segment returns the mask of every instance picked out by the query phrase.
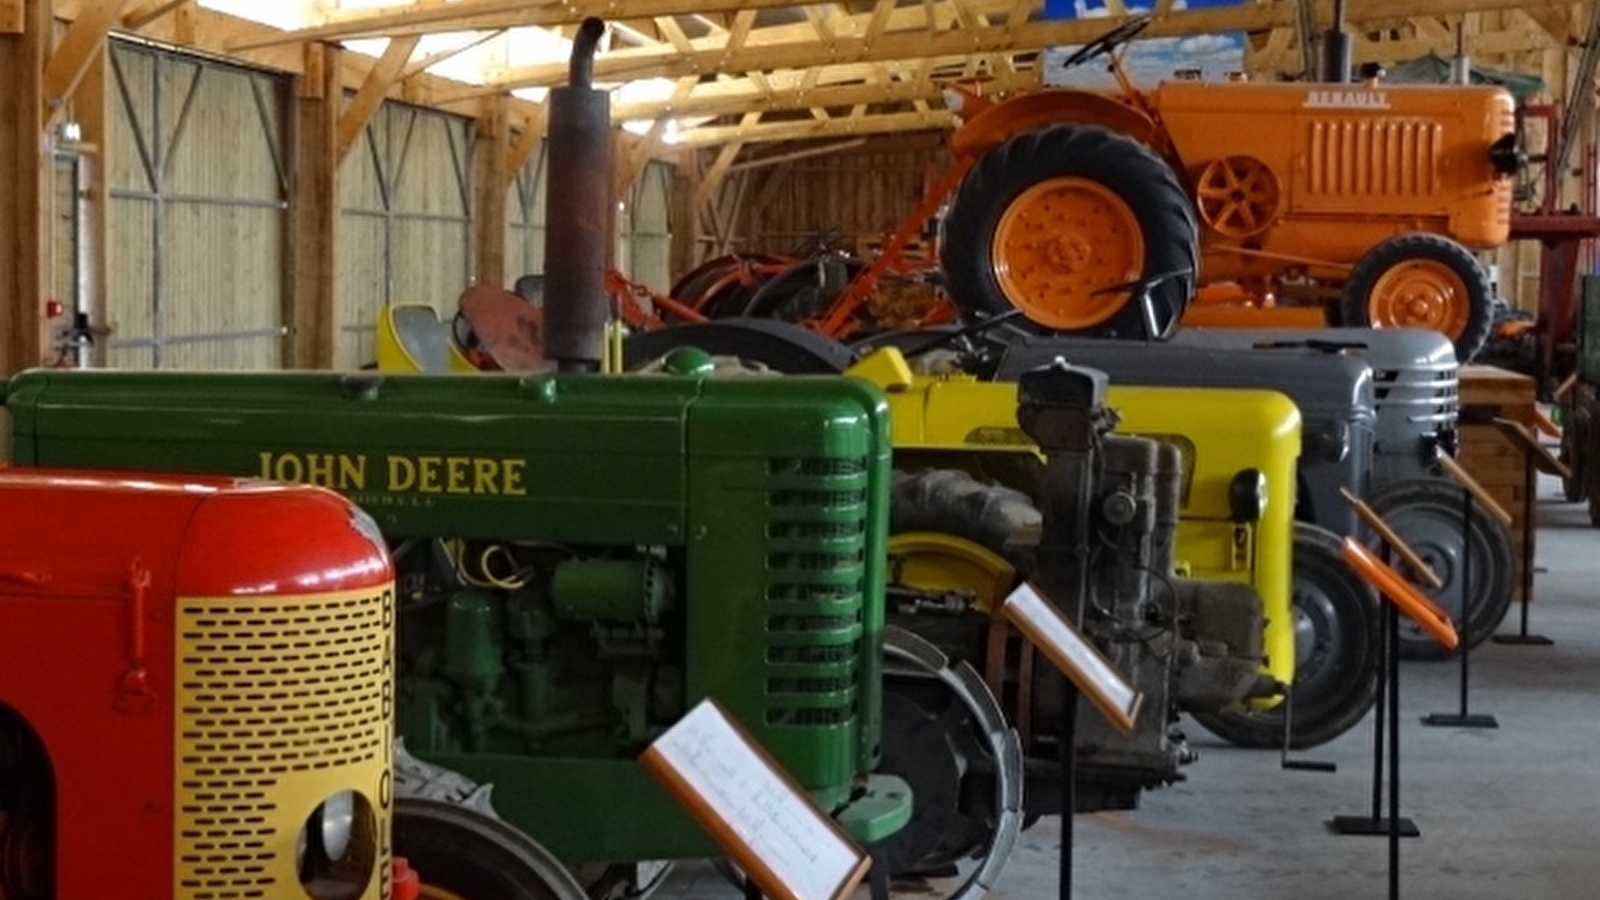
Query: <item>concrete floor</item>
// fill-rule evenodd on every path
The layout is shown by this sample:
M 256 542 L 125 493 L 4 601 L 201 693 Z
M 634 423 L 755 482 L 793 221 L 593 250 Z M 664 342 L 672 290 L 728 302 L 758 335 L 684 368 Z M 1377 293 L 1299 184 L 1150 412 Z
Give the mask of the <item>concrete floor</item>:
M 1471 655 L 1469 711 L 1495 716 L 1498 729 L 1424 728 L 1421 715 L 1459 711 L 1459 664 L 1404 662 L 1401 671 L 1401 815 L 1414 820 L 1422 836 L 1400 841 L 1398 896 L 1428 900 L 1585 900 L 1600 896 L 1600 609 L 1600 532 L 1590 527 L 1583 505 L 1559 501 L 1559 483 L 1546 477 L 1539 485 L 1537 573 L 1529 631 L 1556 641 L 1544 647 L 1483 643 Z M 1183 784 L 1147 794 L 1139 810 L 1076 816 L 1071 897 L 1081 900 L 1134 900 L 1182 895 L 1187 900 L 1339 900 L 1389 897 L 1388 838 L 1332 835 L 1325 823 L 1333 815 L 1369 815 L 1373 773 L 1371 716 L 1337 741 L 1293 757 L 1336 762 L 1336 774 L 1282 770 L 1277 753 L 1234 749 L 1192 725 L 1190 739 L 1202 755 Z M 1063 896 L 1059 891 L 1060 822 L 1049 818 L 1027 831 L 990 897 L 1002 900 Z M 702 864 L 681 866 L 661 895 L 669 900 L 725 900 L 738 894 Z M 1500 633 L 1516 633 L 1520 610 L 1514 605 Z

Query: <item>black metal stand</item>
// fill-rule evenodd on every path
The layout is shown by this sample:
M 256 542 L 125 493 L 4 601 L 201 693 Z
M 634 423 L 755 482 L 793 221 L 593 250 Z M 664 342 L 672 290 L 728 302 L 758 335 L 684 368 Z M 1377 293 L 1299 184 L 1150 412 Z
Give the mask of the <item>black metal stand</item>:
M 1456 714 L 1434 713 L 1421 717 L 1422 725 L 1436 727 L 1497 728 L 1498 723 L 1494 716 L 1485 714 L 1471 714 L 1468 710 L 1470 641 L 1463 636 L 1460 653 L 1459 700 L 1459 710 Z M 1462 542 L 1462 597 L 1466 597 L 1471 589 L 1472 556 L 1471 537 L 1471 517 L 1473 509 L 1473 498 L 1471 489 L 1465 489 L 1463 495 L 1461 528 Z M 1463 617 L 1465 613 L 1465 599 L 1463 599 Z
M 1284 724 L 1280 760 L 1280 767 L 1285 770 L 1328 772 L 1337 772 L 1337 765 L 1330 761 L 1304 760 L 1293 760 L 1289 757 L 1292 741 L 1293 707 L 1295 692 L 1293 685 L 1286 692 L 1284 702 Z
M 1534 573 L 1534 549 L 1533 545 L 1536 505 L 1536 491 L 1531 489 L 1535 483 L 1536 460 L 1534 454 L 1542 450 L 1537 446 L 1523 446 L 1516 438 L 1512 438 L 1524 455 L 1525 472 L 1524 484 L 1530 488 L 1524 492 L 1523 513 L 1522 562 L 1520 585 L 1519 633 L 1512 635 L 1495 635 L 1491 638 L 1494 642 L 1507 645 L 1540 646 L 1553 645 L 1554 641 L 1546 636 L 1528 633 L 1528 620 Z M 1509 436 L 1521 432 L 1503 427 L 1502 431 Z
M 1391 889 L 1397 893 L 1398 837 L 1420 837 L 1420 831 L 1413 821 L 1399 816 L 1399 656 L 1399 608 L 1394 602 L 1384 602 L 1385 610 L 1379 632 L 1379 642 L 1383 656 L 1375 708 L 1374 733 L 1374 763 L 1371 813 L 1367 816 L 1354 815 L 1336 816 L 1328 821 L 1329 828 L 1340 835 L 1388 835 L 1391 840 Z M 1385 720 L 1390 736 L 1388 751 L 1389 781 L 1389 816 L 1382 817 L 1384 746 Z
M 1073 837 L 1076 802 L 1076 790 L 1075 733 L 1079 692 L 1068 679 L 1062 720 L 1060 742 L 1060 764 L 1062 779 L 1061 847 L 1059 857 L 1058 892 L 1060 900 L 1071 900 L 1073 876 Z

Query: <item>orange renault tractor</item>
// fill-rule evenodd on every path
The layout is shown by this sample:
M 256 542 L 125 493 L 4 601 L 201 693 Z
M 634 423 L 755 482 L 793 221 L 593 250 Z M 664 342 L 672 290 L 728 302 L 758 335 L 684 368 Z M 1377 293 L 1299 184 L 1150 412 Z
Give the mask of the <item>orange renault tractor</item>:
M 1118 91 L 1058 87 L 996 101 L 964 90 L 951 95 L 964 123 L 948 139 L 958 166 L 971 164 L 944 217 L 940 259 L 951 298 L 965 315 L 982 317 L 1018 308 L 1039 329 L 1158 338 L 1168 335 L 1186 315 L 1209 311 L 1192 296 L 1224 293 L 1254 309 L 1302 307 L 1330 324 L 1433 328 L 1451 337 L 1462 360 L 1471 358 L 1491 329 L 1493 290 L 1475 251 L 1496 247 L 1508 239 L 1512 178 L 1520 163 L 1511 94 L 1491 86 L 1165 81 L 1147 92 L 1136 88 L 1122 67 L 1120 47 L 1149 25 L 1150 17 L 1135 17 L 1079 49 L 1062 62 L 1070 68 L 1109 52 Z M 1134 302 L 1130 284 L 1175 272 L 1152 292 L 1153 310 Z

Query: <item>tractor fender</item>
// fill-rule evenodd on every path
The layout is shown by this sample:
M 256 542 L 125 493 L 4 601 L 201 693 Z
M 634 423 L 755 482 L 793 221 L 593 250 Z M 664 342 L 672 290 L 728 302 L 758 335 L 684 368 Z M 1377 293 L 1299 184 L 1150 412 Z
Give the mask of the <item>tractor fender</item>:
M 1163 152 L 1162 142 L 1157 141 L 1161 126 L 1146 113 L 1110 96 L 1080 89 L 1058 89 L 1022 95 L 990 106 L 978 113 L 951 134 L 948 140 L 949 148 L 956 157 L 976 156 L 993 149 L 1015 135 L 1058 123 L 1077 123 L 1098 125 L 1131 138 Z

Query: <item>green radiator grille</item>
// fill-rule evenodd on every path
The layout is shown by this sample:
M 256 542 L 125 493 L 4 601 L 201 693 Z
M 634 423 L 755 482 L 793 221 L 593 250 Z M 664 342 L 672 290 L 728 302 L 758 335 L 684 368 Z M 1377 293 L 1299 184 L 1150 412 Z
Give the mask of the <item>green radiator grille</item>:
M 859 715 L 859 659 L 864 647 L 862 611 L 867 585 L 866 553 L 869 515 L 868 460 L 862 459 L 776 459 L 769 462 L 767 582 L 765 588 L 767 725 L 808 726 L 848 724 Z

